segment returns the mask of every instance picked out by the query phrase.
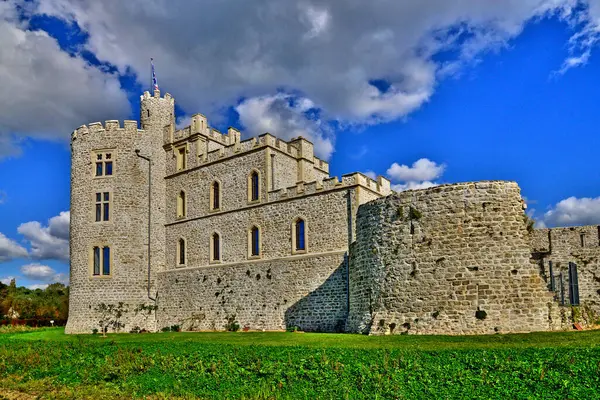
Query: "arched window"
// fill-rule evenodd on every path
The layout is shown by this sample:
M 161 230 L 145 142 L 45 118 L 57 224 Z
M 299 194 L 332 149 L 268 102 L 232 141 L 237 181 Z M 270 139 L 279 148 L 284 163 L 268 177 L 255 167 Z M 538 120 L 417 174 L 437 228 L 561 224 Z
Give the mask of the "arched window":
M 186 216 L 186 196 L 184 191 L 180 191 L 177 201 L 177 216 L 178 218 L 182 218 Z
M 184 239 L 180 237 L 178 244 L 178 264 L 181 265 L 185 265 L 186 263 L 186 244 Z
M 221 259 L 221 248 L 220 237 L 218 233 L 213 233 L 211 242 L 211 261 L 220 261 Z
M 214 181 L 212 185 L 211 200 L 212 198 L 211 205 L 212 210 L 216 210 L 220 209 L 220 185 L 218 181 Z
M 260 256 L 260 231 L 258 227 L 254 226 L 253 226 L 250 231 L 250 256 Z
M 295 241 L 294 239 L 295 251 L 306 251 L 306 237 L 305 222 L 302 218 L 298 218 L 294 224 Z
M 256 171 L 252 171 L 249 178 L 249 197 L 250 201 L 258 201 L 260 196 L 260 182 L 259 173 Z

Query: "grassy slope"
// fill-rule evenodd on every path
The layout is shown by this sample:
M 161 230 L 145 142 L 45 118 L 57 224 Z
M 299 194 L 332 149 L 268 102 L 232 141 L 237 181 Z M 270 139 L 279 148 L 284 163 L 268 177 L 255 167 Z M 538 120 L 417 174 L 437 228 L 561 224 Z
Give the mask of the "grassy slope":
M 109 397 L 172 396 L 210 398 L 513 398 L 600 398 L 600 331 L 481 336 L 403 336 L 369 337 L 357 335 L 281 333 L 167 333 L 134 335 L 114 334 L 105 339 L 98 335 L 68 336 L 60 329 L 49 329 L 28 333 L 0 335 L 0 386 L 58 397 Z

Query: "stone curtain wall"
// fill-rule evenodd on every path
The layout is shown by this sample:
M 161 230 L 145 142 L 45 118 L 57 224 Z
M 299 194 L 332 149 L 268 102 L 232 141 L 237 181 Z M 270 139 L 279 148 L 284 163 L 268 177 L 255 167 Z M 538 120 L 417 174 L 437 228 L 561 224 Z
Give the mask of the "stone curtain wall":
M 224 330 L 229 316 L 242 326 L 254 330 L 282 330 L 295 325 L 305 331 L 336 332 L 343 329 L 347 311 L 346 304 L 347 300 L 344 251 L 297 256 L 281 259 L 250 261 L 239 263 L 172 270 L 160 274 L 160 291 L 157 328 L 178 324 L 185 330 Z
M 361 205 L 357 215 L 357 239 L 351 248 L 350 283 L 350 314 L 347 325 L 348 331 L 378 334 L 387 333 L 446 334 L 470 334 L 545 330 L 559 328 L 557 307 L 539 274 L 538 266 L 530 258 L 529 237 L 524 220 L 519 187 L 513 182 L 490 181 L 441 186 L 425 190 L 402 192 Z
M 532 251 L 535 258 L 539 260 L 540 267 L 549 287 L 550 285 L 549 264 L 551 260 L 555 278 L 557 298 L 560 298 L 560 291 L 558 274 L 562 272 L 563 277 L 565 304 L 569 305 L 569 282 L 568 265 L 570 261 L 576 264 L 578 273 L 580 304 L 591 308 L 597 316 L 600 315 L 600 226 L 590 226 L 544 229 L 536 229 L 532 239 Z

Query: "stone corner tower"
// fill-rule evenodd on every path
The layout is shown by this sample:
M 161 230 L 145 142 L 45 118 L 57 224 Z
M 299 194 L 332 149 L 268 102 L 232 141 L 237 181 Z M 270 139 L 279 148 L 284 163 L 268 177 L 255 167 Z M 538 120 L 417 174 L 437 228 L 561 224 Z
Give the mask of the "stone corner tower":
M 156 329 L 156 318 L 151 306 L 156 306 L 156 273 L 164 269 L 165 257 L 165 151 L 163 147 L 165 136 L 174 131 L 174 99 L 168 94 L 162 97 L 157 89 L 152 97 L 147 91 L 141 97 L 140 118 L 141 130 L 137 121 L 125 121 L 122 127 L 118 121 L 98 122 L 82 126 L 73 132 L 71 142 L 71 248 L 69 316 L 66 333 L 90 333 L 95 329 L 101 330 L 101 320 L 115 322 L 107 329 L 128 331 L 136 327 L 152 331 Z M 102 311 L 104 306 L 118 307 L 121 302 L 122 315 L 116 319 L 118 313 Z

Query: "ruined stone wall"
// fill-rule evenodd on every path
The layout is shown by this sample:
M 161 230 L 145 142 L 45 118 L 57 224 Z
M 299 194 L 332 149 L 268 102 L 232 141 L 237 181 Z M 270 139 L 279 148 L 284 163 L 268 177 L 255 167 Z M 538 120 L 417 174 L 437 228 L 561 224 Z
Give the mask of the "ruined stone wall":
M 580 304 L 591 308 L 596 314 L 600 316 L 600 226 L 580 226 L 574 227 L 543 229 L 536 229 L 533 234 L 532 241 L 532 251 L 535 258 L 539 260 L 541 271 L 549 287 L 551 286 L 550 263 L 552 263 L 552 275 L 554 275 L 554 284 L 556 296 L 560 303 L 561 298 L 560 273 L 562 273 L 564 300 L 565 305 L 570 305 L 569 293 L 570 289 L 568 268 L 569 262 L 575 263 L 577 267 Z
M 310 254 L 278 259 L 247 261 L 232 264 L 175 269 L 160 274 L 160 291 L 157 328 L 178 324 L 185 330 L 224 330 L 228 317 L 233 317 L 241 326 L 254 330 L 282 330 L 296 325 L 303 331 L 335 332 L 343 329 L 346 312 L 346 280 L 344 262 L 344 251 L 315 254 Z
M 556 305 L 539 274 L 538 267 L 531 259 L 529 234 L 526 228 L 520 191 L 516 183 L 492 181 L 441 186 L 429 189 L 403 192 L 375 200 L 360 207 L 357 216 L 357 239 L 351 248 L 350 265 L 350 313 L 347 329 L 354 332 L 438 334 L 470 334 L 545 330 L 558 328 Z

